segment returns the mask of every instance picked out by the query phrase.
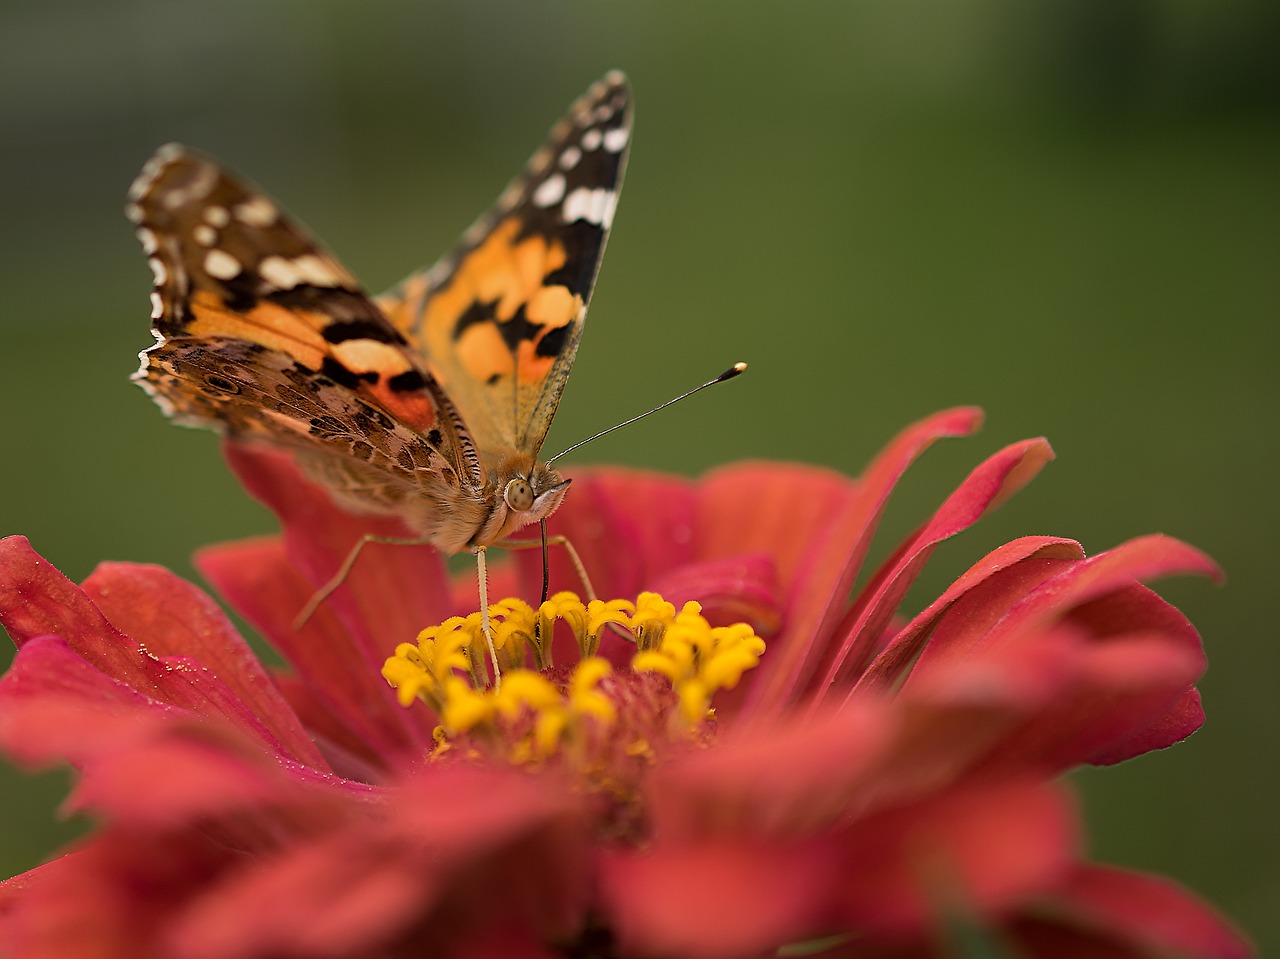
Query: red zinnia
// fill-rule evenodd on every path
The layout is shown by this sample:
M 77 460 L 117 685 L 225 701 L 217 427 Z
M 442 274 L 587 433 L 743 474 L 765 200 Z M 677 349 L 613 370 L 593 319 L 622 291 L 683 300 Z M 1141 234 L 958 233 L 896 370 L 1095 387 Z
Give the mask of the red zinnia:
M 1193 683 L 1205 667 L 1199 637 L 1184 617 L 1139 582 L 1174 573 L 1218 574 L 1212 562 L 1183 543 L 1153 535 L 1087 559 L 1072 540 L 1027 536 L 986 555 L 922 612 L 903 623 L 896 610 L 932 550 L 1023 485 L 1051 455 L 1043 440 L 1014 444 L 982 463 L 850 601 L 849 594 L 888 494 L 906 467 L 932 440 L 973 430 L 977 412 L 960 409 L 927 419 L 901 434 L 857 481 L 811 467 L 760 463 L 729 466 L 696 481 L 616 469 L 583 470 L 551 526 L 575 543 L 598 590 L 607 598 L 657 590 L 675 605 L 646 625 L 619 605 L 611 615 L 648 637 L 683 635 L 688 643 L 642 665 L 623 637 L 586 623 L 572 602 L 542 675 L 504 674 L 504 703 L 468 682 L 466 653 L 438 630 L 385 667 L 410 709 L 378 674 L 388 656 L 423 628 L 475 607 L 472 578 L 451 584 L 438 554 L 424 548 L 372 549 L 304 629 L 289 623 L 370 523 L 341 513 L 282 457 L 235 447 L 228 454 L 246 486 L 280 515 L 284 535 L 206 549 L 198 560 L 206 576 L 289 660 L 288 672 L 266 671 L 207 596 L 160 568 L 102 565 L 77 588 L 14 537 L 0 543 L 0 617 L 20 651 L 0 690 L 0 746 L 25 763 L 72 762 L 80 776 L 68 807 L 96 815 L 100 830 L 61 858 L 2 884 L 0 946 L 10 957 L 176 957 L 613 956 L 764 957 L 791 943 L 831 956 L 934 956 L 974 924 L 1022 956 L 1248 956 L 1250 947 L 1204 905 L 1166 881 L 1080 861 L 1077 814 L 1058 774 L 1079 763 L 1112 763 L 1186 738 L 1204 719 Z M 541 557 L 520 555 L 494 573 L 493 592 L 533 597 L 541 585 Z M 553 583 L 574 585 L 563 555 L 553 554 Z M 592 657 L 570 672 L 571 631 Z M 712 675 L 708 663 L 735 642 L 730 668 Z

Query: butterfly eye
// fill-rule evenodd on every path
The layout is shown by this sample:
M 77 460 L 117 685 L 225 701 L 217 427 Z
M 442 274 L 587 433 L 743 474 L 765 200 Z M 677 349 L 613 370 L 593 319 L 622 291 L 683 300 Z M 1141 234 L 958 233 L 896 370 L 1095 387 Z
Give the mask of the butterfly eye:
M 508 507 L 517 511 L 526 511 L 533 507 L 534 499 L 533 489 L 527 480 L 518 477 L 509 481 L 504 490 L 504 499 Z

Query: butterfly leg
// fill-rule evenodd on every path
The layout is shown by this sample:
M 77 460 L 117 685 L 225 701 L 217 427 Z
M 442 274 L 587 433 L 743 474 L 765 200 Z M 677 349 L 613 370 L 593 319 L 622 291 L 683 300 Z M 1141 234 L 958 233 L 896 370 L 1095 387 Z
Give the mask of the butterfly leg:
M 300 630 L 319 608 L 342 584 L 353 568 L 363 548 L 370 543 L 376 543 L 388 545 L 410 545 L 415 546 L 430 545 L 430 541 L 422 539 L 399 538 L 365 534 L 350 551 L 337 572 L 323 587 L 315 593 L 295 618 L 291 626 L 295 631 Z
M 489 613 L 486 556 L 486 546 L 478 546 L 474 548 L 477 561 L 477 567 L 482 631 L 487 643 L 493 671 L 495 689 L 500 689 L 501 681 L 501 673 L 495 646 L 493 641 Z
M 588 601 L 594 600 L 598 597 L 580 555 L 570 541 L 564 535 L 555 535 L 542 540 L 507 540 L 495 545 L 505 549 L 523 549 L 542 548 L 548 545 L 554 545 L 563 547 L 583 587 Z M 548 566 L 546 553 L 544 548 L 544 577 L 542 601 L 546 602 L 548 587 Z

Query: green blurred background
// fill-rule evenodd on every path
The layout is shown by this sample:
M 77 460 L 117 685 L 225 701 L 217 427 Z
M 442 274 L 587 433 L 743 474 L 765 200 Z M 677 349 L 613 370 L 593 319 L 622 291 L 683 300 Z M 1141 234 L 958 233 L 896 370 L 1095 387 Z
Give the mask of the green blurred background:
M 8 0 L 0 10 L 0 343 L 3 461 L 0 471 L 0 532 L 22 532 L 61 569 L 80 579 L 102 558 L 160 562 L 186 573 L 195 547 L 273 528 L 226 474 L 211 434 L 173 429 L 128 378 L 147 333 L 149 273 L 121 209 L 126 187 L 153 148 L 171 139 L 202 147 L 263 185 L 323 237 L 373 290 L 434 259 L 493 198 L 575 95 L 611 66 L 630 72 L 638 114 L 629 176 L 580 357 L 547 448 L 554 451 L 745 358 L 748 377 L 585 449 L 579 461 L 618 461 L 692 473 L 736 457 L 795 458 L 856 472 L 893 432 L 926 412 L 965 402 L 985 406 L 989 424 L 977 438 L 943 444 L 916 466 L 893 503 L 876 556 L 883 555 L 986 454 L 1025 435 L 1047 434 L 1060 460 L 1000 512 L 938 552 L 907 607 L 917 609 L 985 550 L 1021 533 L 1070 534 L 1094 552 L 1150 530 L 1176 534 L 1211 552 L 1230 574 L 1225 589 L 1185 580 L 1160 587 L 1200 626 L 1210 653 L 1206 727 L 1182 747 L 1078 776 L 1098 858 L 1170 874 L 1208 895 L 1267 947 L 1280 948 L 1280 884 L 1276 731 L 1280 650 L 1274 616 L 1280 343 L 1280 7 L 1266 0 L 926 0 L 922 2 L 425 2 Z M 3 771 L 0 799 L 0 874 L 28 869 L 77 829 L 54 819 L 68 777 Z

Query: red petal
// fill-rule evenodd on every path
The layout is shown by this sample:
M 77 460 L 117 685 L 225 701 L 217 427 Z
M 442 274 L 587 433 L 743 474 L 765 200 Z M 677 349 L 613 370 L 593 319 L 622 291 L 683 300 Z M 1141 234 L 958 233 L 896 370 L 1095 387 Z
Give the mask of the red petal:
M 280 517 L 289 559 L 304 575 L 314 590 L 330 581 L 364 533 L 402 538 L 408 533 L 397 519 L 386 517 L 354 516 L 339 509 L 322 488 L 304 479 L 289 457 L 249 445 L 229 443 L 224 446 L 225 457 L 248 492 Z M 449 604 L 448 579 L 440 553 L 429 546 L 366 545 L 341 587 L 325 601 L 336 611 L 356 642 L 375 644 L 368 652 L 373 659 L 386 656 L 387 645 L 410 640 L 425 626 L 438 623 L 456 612 Z M 301 605 L 280 613 L 290 619 L 302 609 Z
M 433 722 L 424 709 L 403 709 L 379 671 L 398 643 L 411 641 L 414 636 L 386 635 L 359 643 L 330 607 L 323 605 L 299 631 L 291 625 L 296 612 L 311 594 L 313 587 L 294 570 L 283 543 L 273 536 L 204 550 L 197 555 L 198 567 L 236 609 L 280 651 L 328 711 L 384 760 L 407 754 L 421 754 L 429 742 Z
M 64 640 L 54 637 L 43 637 L 26 642 L 0 683 L 0 742 L 9 756 L 29 765 L 46 764 L 64 759 L 78 766 L 109 747 L 121 734 L 128 735 L 150 713 L 182 715 L 175 707 L 150 699 L 122 682 L 110 678 L 72 652 Z
M 776 948 L 822 929 L 817 921 L 835 880 L 835 863 L 819 844 L 765 844 L 743 841 L 672 846 L 660 844 L 648 851 L 603 853 L 600 870 L 601 890 L 609 920 L 626 954 L 679 956 L 691 959 L 730 959 L 772 953 Z
M 147 669 L 156 662 L 148 656 L 140 659 L 138 646 L 111 626 L 81 589 L 65 577 L 31 548 L 25 536 L 11 536 L 0 540 L 0 621 L 19 648 L 37 636 L 63 636 L 70 646 L 104 672 L 129 681 L 144 691 L 154 685 Z
M 726 731 L 712 749 L 695 752 L 654 769 L 646 786 L 647 804 L 657 837 L 666 842 L 682 839 L 697 841 L 729 835 L 772 836 L 815 828 L 836 821 L 865 800 L 859 796 L 882 767 L 887 751 L 895 744 L 896 719 L 882 703 L 862 702 L 840 711 L 789 717 L 771 726 L 740 727 Z
M 731 558 L 689 564 L 660 575 L 652 581 L 651 588 L 680 609 L 685 602 L 692 600 L 701 603 L 703 616 L 714 626 L 725 626 L 739 622 L 747 622 L 759 636 L 768 638 L 778 631 L 782 612 L 782 598 L 773 559 L 766 555 L 744 555 Z
M 1201 671 L 1198 660 L 1175 648 L 1160 633 L 1144 633 L 1115 639 L 1101 646 L 1080 640 L 1068 683 L 1001 746 L 989 762 L 1015 768 L 1027 766 L 1052 773 L 1080 763 L 1144 733 Z
M 981 916 L 994 916 L 1057 885 L 1070 865 L 1078 839 L 1073 803 L 1061 788 L 1044 783 L 1011 782 L 954 790 L 910 807 L 895 809 L 857 822 L 842 841 L 844 865 L 838 914 L 852 929 L 893 936 L 929 931 L 942 911 L 958 905 Z
M 329 955 L 382 954 L 390 944 L 409 934 L 421 937 L 423 954 L 448 952 L 448 945 L 474 936 L 476 930 L 512 921 L 555 940 L 580 929 L 586 894 L 582 812 L 566 791 L 508 770 L 436 766 L 400 785 L 377 816 L 354 819 L 346 829 L 326 833 L 317 842 L 292 844 L 210 890 L 172 932 L 171 949 L 185 959 L 218 959 L 283 954 Z
M 176 705 L 203 716 L 227 720 L 259 740 L 273 752 L 288 753 L 272 730 L 215 675 L 201 664 L 183 657 L 155 658 L 140 642 L 127 636 L 108 622 L 87 595 L 34 552 L 23 537 L 10 537 L 0 542 L 0 620 L 20 648 L 42 636 L 61 635 L 82 661 L 155 700 Z M 188 619 L 198 622 L 208 614 L 207 599 L 195 590 L 180 589 L 165 597 L 173 621 Z M 182 636 L 171 639 L 157 638 L 157 644 L 174 648 Z M 52 673 L 47 681 L 57 682 Z M 129 568 L 120 566 L 122 575 Z
M 1084 559 L 1083 551 L 1075 541 L 1053 537 L 1030 537 L 1015 540 L 991 552 L 967 571 L 933 603 L 899 631 L 858 680 L 854 689 L 860 693 L 889 690 L 901 678 L 925 648 L 935 627 L 945 614 L 949 623 L 959 625 L 962 617 L 948 613 L 953 605 L 994 578 L 999 577 L 1007 587 L 1001 592 L 1021 597 L 1027 591 L 1026 576 L 1021 574 L 1015 579 L 1003 574 L 1005 570 L 1017 567 L 1035 583 L 1061 569 L 1058 563 L 1049 564 L 1034 562 L 1041 559 L 1058 560 Z M 991 595 L 987 586 L 983 610 L 993 612 L 1007 607 Z M 966 619 L 973 614 L 966 609 Z
M 647 587 L 660 570 L 692 561 L 696 545 L 693 535 L 693 484 L 688 479 L 652 472 L 611 468 L 573 470 L 573 482 L 563 504 L 548 523 L 549 534 L 566 537 L 578 551 L 599 599 L 632 597 Z M 562 547 L 550 546 L 550 591 L 569 590 L 582 595 L 585 589 Z M 542 562 L 539 550 L 521 550 L 515 554 L 521 573 L 521 596 L 536 597 L 541 589 Z
M 488 929 L 478 932 L 478 938 L 461 945 L 453 959 L 564 959 L 565 952 L 545 945 L 529 934 L 516 929 L 505 928 L 496 930 Z
M 61 639 L 49 637 L 29 641 L 19 653 L 10 672 L 0 682 L 0 742 L 9 754 L 29 764 L 65 759 L 83 771 L 69 808 L 91 807 L 118 822 L 130 821 L 153 829 L 165 819 L 180 821 L 272 796 L 286 782 L 282 770 L 293 780 L 336 786 L 344 792 L 363 796 L 365 788 L 347 784 L 261 748 L 262 732 L 247 740 L 223 723 L 203 720 L 188 712 L 148 699 L 125 685 L 102 674 L 73 653 Z
M 1005 616 L 982 640 L 983 645 L 996 645 L 1007 641 L 1015 635 L 1053 622 L 1074 608 L 1141 581 L 1174 575 L 1198 574 L 1221 580 L 1221 572 L 1215 563 L 1201 552 L 1173 538 L 1156 534 L 1135 539 L 1069 567 L 1061 575 L 1047 582 Z
M 1182 741 L 1205 724 L 1206 717 L 1199 692 L 1195 687 L 1189 687 L 1181 692 L 1172 703 L 1157 716 L 1147 721 L 1144 726 L 1126 737 L 1114 739 L 1081 760 L 1094 765 L 1109 765 L 1118 763 L 1156 749 L 1161 749 Z
M 1205 667 L 1201 639 L 1183 614 L 1134 580 L 1178 572 L 1217 573 L 1216 567 L 1202 553 L 1166 536 L 1142 537 L 1081 563 L 1046 558 L 1022 563 L 994 575 L 961 597 L 942 618 L 914 667 L 908 684 L 929 673 L 948 674 L 960 659 L 1009 643 L 1033 641 L 1063 619 L 1087 633 L 1099 644 L 1116 635 L 1161 632 L 1175 672 L 1189 659 L 1198 664 L 1181 689 L 1147 693 L 1165 698 L 1159 714 L 1147 714 L 1145 725 L 1132 729 L 1131 718 L 1149 709 L 1150 702 L 1137 707 L 1130 701 L 1112 704 L 1119 710 L 1111 741 L 1094 743 L 1092 754 L 1075 756 L 1079 761 L 1114 762 L 1184 739 L 1204 721 L 1198 694 L 1189 684 Z
M 157 836 L 135 833 L 125 835 L 109 833 L 78 850 L 26 875 L 29 881 L 4 924 L 5 954 L 30 959 L 153 959 L 158 956 L 154 941 L 156 930 L 168 922 L 191 891 L 243 854 L 197 831 Z
M 322 700 L 318 699 L 312 687 L 295 675 L 277 672 L 272 674 L 272 680 L 298 716 L 330 766 L 338 775 L 361 782 L 377 782 L 384 778 L 386 760 L 372 749 L 370 745 L 357 737 L 331 710 Z
M 83 584 L 84 591 L 115 626 L 131 636 L 145 637 L 148 651 L 155 656 L 189 656 L 211 670 L 297 760 L 322 768 L 325 764 L 294 713 L 272 683 L 262 664 L 213 600 L 196 587 L 161 567 L 102 563 Z
M 1054 896 L 1055 903 L 1082 925 L 1101 929 L 1119 935 L 1151 952 L 1167 953 L 1203 959 L 1247 959 L 1255 954 L 1253 947 L 1243 935 L 1207 905 L 1170 880 L 1111 867 L 1085 865 L 1077 868 L 1068 882 Z
M 203 820 L 240 814 L 269 818 L 267 811 L 292 792 L 280 769 L 262 752 L 248 749 L 246 743 L 228 732 L 194 720 L 183 722 L 172 720 L 156 724 L 144 736 L 140 730 L 111 744 L 110 752 L 87 764 L 65 807 L 71 811 L 91 810 L 117 824 L 154 831 L 178 828 Z M 295 776 L 307 776 L 305 767 L 290 770 Z
M 1187 686 L 1177 693 L 1163 712 L 1125 738 L 1115 740 L 1085 759 L 1093 764 L 1111 764 L 1182 741 L 1203 725 L 1205 717 L 1198 691 L 1189 683 L 1202 673 L 1206 665 L 1201 637 L 1182 612 L 1146 587 L 1133 585 L 1086 603 L 1071 611 L 1068 618 L 1071 623 L 1085 627 L 1098 639 L 1108 639 L 1112 636 L 1138 630 L 1159 630 L 1169 647 L 1196 662 L 1197 668 Z
M 816 643 L 835 623 L 865 557 L 873 533 L 892 489 L 909 464 L 938 438 L 969 434 L 980 424 L 981 412 L 973 408 L 960 408 L 931 416 L 900 433 L 871 465 L 856 484 L 814 472 L 812 481 L 801 486 L 790 472 L 758 467 L 760 490 L 739 482 L 735 501 L 715 508 L 720 524 L 725 530 L 751 530 L 749 542 L 724 543 L 753 551 L 765 547 L 779 557 L 779 572 L 789 597 L 784 634 L 771 644 L 770 653 L 752 677 L 745 710 L 771 712 L 792 699 L 816 668 L 824 651 Z M 704 494 L 708 499 L 719 492 L 709 487 Z
M 1027 483 L 1053 456 L 1051 449 L 1044 440 L 1029 440 L 1005 448 L 975 469 L 938 510 L 926 525 L 878 571 L 866 588 L 837 634 L 844 637 L 815 693 L 819 700 L 830 694 L 843 697 L 856 681 L 874 652 L 874 642 L 879 637 L 910 587 L 938 544 L 974 524 L 988 510 L 994 508 Z

